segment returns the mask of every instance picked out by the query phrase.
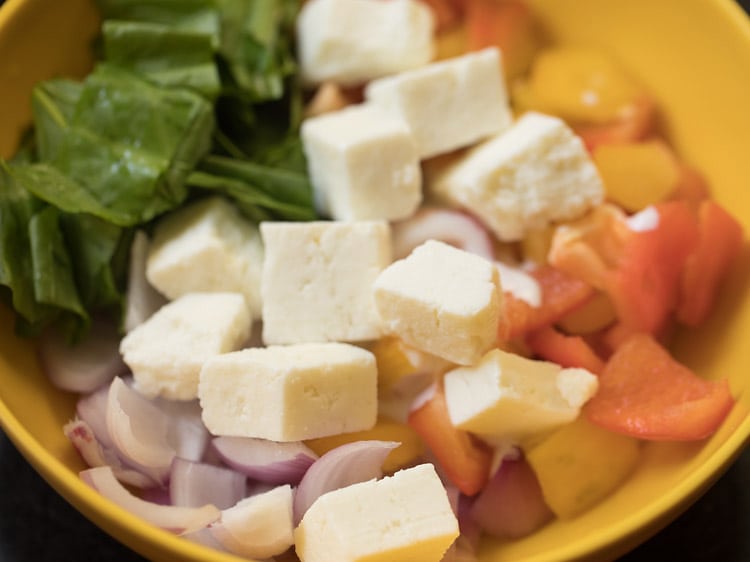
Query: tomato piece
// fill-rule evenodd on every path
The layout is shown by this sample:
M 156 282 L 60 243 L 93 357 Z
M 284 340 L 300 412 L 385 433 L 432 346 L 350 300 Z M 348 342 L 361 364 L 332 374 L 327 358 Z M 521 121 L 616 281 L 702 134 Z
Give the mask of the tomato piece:
M 527 343 L 532 351 L 543 359 L 556 363 L 564 367 L 575 367 L 585 369 L 594 374 L 600 374 L 604 367 L 604 363 L 584 339 L 579 336 L 570 336 L 563 334 L 552 327 L 548 326 L 527 336 Z
M 505 341 L 515 339 L 554 323 L 573 310 L 583 305 L 594 296 L 595 291 L 589 284 L 554 267 L 546 265 L 538 268 L 530 273 L 541 286 L 542 301 L 540 307 L 534 307 L 506 292 L 503 298 L 503 310 L 499 324 L 499 341 Z
M 653 228 L 633 230 L 623 215 L 613 208 L 602 206 L 589 216 L 558 231 L 555 236 L 549 258 L 552 265 L 571 275 L 575 275 L 608 294 L 620 321 L 627 329 L 655 334 L 663 330 L 677 304 L 681 272 L 686 260 L 698 242 L 698 224 L 686 202 L 673 201 L 659 204 L 652 208 L 659 218 Z
M 677 310 L 677 318 L 686 325 L 697 326 L 705 320 L 712 308 L 721 282 L 733 262 L 741 251 L 743 238 L 742 227 L 729 213 L 713 200 L 705 200 L 699 207 L 699 225 L 700 235 L 696 250 L 688 258 L 682 274 L 680 299 Z
M 659 216 L 659 224 L 655 229 L 633 232 L 619 256 L 617 268 L 609 272 L 606 282 L 608 292 L 621 322 L 634 330 L 655 334 L 663 330 L 678 302 L 680 280 L 683 266 L 698 242 L 698 225 L 688 206 L 681 202 L 668 202 L 656 206 Z
M 472 496 L 478 493 L 488 481 L 493 451 L 484 443 L 469 433 L 455 427 L 450 420 L 442 384 L 437 384 L 433 395 L 423 404 L 409 414 L 408 423 L 420 436 L 435 456 L 447 476 L 465 495 Z
M 500 48 L 506 77 L 511 79 L 521 75 L 527 71 L 541 42 L 538 26 L 533 14 L 526 2 L 515 0 L 466 0 L 467 49 L 473 51 L 493 46 Z
M 731 409 L 734 403 L 726 380 L 716 382 L 702 379 L 671 357 L 667 350 L 647 334 L 634 334 L 621 345 L 610 359 L 599 377 L 599 391 L 584 407 L 587 418 L 592 422 L 608 430 L 648 440 L 697 440 L 706 438 L 716 431 Z
M 439 33 L 451 28 L 459 23 L 461 15 L 458 7 L 453 0 L 420 0 L 432 10 L 435 21 L 435 30 Z

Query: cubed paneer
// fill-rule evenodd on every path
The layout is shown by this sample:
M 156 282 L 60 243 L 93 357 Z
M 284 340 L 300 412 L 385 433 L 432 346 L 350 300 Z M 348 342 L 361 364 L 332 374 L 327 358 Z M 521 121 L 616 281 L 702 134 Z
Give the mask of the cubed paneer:
M 469 366 L 479 360 L 496 342 L 501 300 L 498 271 L 491 262 L 481 257 L 434 240 L 429 240 L 418 247 L 407 257 L 392 264 L 379 275 L 374 285 L 375 302 L 386 332 L 399 336 L 407 344 L 455 363 Z
M 412 468 L 400 471 L 391 477 L 359 483 L 327 493 L 319 497 L 307 511 L 295 532 L 296 551 L 302 562 L 392 562 L 396 561 L 423 562 L 439 562 L 459 533 L 457 520 L 450 506 L 445 489 L 431 464 L 423 464 Z
M 148 257 L 146 272 L 149 282 L 168 298 L 174 299 L 191 292 L 235 292 L 244 294 L 255 318 L 261 314 L 260 285 L 263 260 L 263 247 L 257 227 L 242 217 L 237 209 L 227 201 L 217 196 L 193 204 L 169 215 L 158 223 Z
M 263 306 L 263 339 L 266 344 L 282 344 L 335 341 L 362 341 L 376 339 L 381 335 L 381 326 L 372 296 L 371 287 L 377 276 L 391 262 L 390 230 L 387 223 L 382 221 L 338 222 L 320 222 L 302 223 L 261 223 L 261 231 L 266 250 L 262 284 Z
M 414 0 L 394 0 L 387 2 L 379 0 L 310 0 L 303 7 L 297 19 L 297 41 L 300 69 L 303 80 L 310 84 L 329 81 L 348 86 L 360 84 L 384 76 L 420 66 L 429 62 L 433 56 L 433 17 L 431 11 L 424 3 Z
M 408 217 L 416 210 L 422 200 L 421 172 L 415 142 L 404 122 L 380 109 L 369 105 L 358 105 L 305 120 L 302 125 L 301 133 L 317 209 L 320 214 L 338 220 L 368 220 L 372 219 L 395 220 Z
M 498 134 L 510 127 L 512 122 L 512 115 L 503 79 L 500 52 L 495 47 L 436 63 L 371 82 L 366 89 L 366 100 L 405 120 L 415 138 L 420 158 L 427 158 L 470 145 L 484 138 Z
M 521 240 L 528 231 L 545 227 L 551 222 L 574 219 L 584 214 L 589 208 L 602 202 L 604 193 L 602 181 L 582 142 L 564 122 L 556 117 L 530 112 L 517 121 L 509 130 L 474 147 L 430 182 L 430 189 L 439 197 L 468 209 L 479 217 L 503 241 Z
M 344 343 L 324 343 L 252 348 L 216 357 L 206 363 L 200 373 L 199 395 L 204 423 L 212 434 L 242 437 L 252 437 L 278 441 L 295 441 L 369 429 L 375 425 L 377 414 L 377 371 L 374 356 L 366 350 Z
M 252 318 L 245 299 L 240 293 L 193 293 L 185 295 L 165 305 L 143 323 L 135 328 L 123 338 L 120 348 L 124 361 L 133 372 L 136 390 L 149 397 L 161 396 L 175 400 L 191 400 L 197 397 L 199 374 L 204 362 L 217 355 L 239 349 L 249 337 L 252 324 Z
M 490 352 L 475 366 L 454 369 L 445 375 L 444 382 L 446 400 L 451 420 L 456 427 L 486 437 L 492 441 L 518 441 L 570 422 L 577 418 L 584 403 L 593 396 L 598 388 L 598 381 L 596 376 L 583 369 L 564 369 L 553 363 L 529 359 L 497 349 Z

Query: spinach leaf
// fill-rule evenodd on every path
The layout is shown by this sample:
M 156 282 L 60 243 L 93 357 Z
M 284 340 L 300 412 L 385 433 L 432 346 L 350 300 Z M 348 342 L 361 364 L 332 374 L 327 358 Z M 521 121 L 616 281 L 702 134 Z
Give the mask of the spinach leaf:
M 9 172 L 6 164 L 0 161 L 0 284 L 8 288 L 13 308 L 17 311 L 24 324 L 28 326 L 38 325 L 55 317 L 55 310 L 39 303 L 35 300 L 33 267 L 31 253 L 31 245 L 28 226 L 34 215 L 44 206 L 42 202 L 16 184 Z M 27 333 L 33 331 L 28 328 Z
M 128 215 L 105 206 L 79 183 L 71 179 L 49 163 L 9 165 L 9 172 L 17 183 L 19 185 L 42 200 L 68 213 L 88 213 L 117 225 L 126 225 L 130 222 Z
M 81 185 L 104 206 L 125 219 L 120 223 L 131 225 L 147 221 L 183 202 L 188 194 L 184 179 L 209 148 L 213 123 L 211 107 L 202 97 L 185 89 L 160 88 L 131 73 L 101 64 L 85 81 L 67 132 L 60 145 L 53 163 L 59 170 Z
M 209 156 L 202 163 L 199 170 L 190 175 L 188 181 L 191 186 L 220 192 L 233 199 L 248 217 L 254 220 L 314 220 L 316 216 L 313 206 L 311 185 L 306 175 L 297 172 L 219 156 Z
M 218 71 L 214 58 L 214 48 L 211 35 L 178 29 L 168 25 L 146 22 L 133 22 L 114 20 L 108 20 L 103 23 L 104 55 L 107 62 L 142 75 L 151 81 L 162 86 L 173 86 L 190 88 L 212 99 L 219 93 L 221 85 Z
M 60 227 L 60 212 L 52 206 L 46 206 L 44 209 L 34 214 L 29 222 L 29 236 L 33 276 L 34 297 L 37 302 L 73 312 L 83 318 L 87 318 L 87 314 L 79 298 L 72 272 L 72 265 Z
M 82 90 L 82 84 L 71 80 L 61 79 L 57 79 L 38 83 L 32 91 L 32 107 L 36 139 L 39 155 L 42 160 L 49 160 L 53 159 L 69 125 Z
M 221 27 L 221 19 L 214 0 L 97 0 L 97 4 L 102 15 L 105 20 L 118 20 L 136 22 L 147 22 L 166 25 L 178 30 L 211 36 L 213 45 L 218 47 L 220 41 Z

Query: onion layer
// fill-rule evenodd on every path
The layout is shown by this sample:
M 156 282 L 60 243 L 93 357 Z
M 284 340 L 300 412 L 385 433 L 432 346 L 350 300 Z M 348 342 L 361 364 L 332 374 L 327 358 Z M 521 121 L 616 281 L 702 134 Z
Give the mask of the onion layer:
M 169 485 L 171 503 L 176 506 L 189 507 L 198 507 L 209 503 L 220 509 L 225 509 L 234 505 L 245 496 L 246 486 L 246 476 L 235 471 L 207 464 L 193 462 L 176 457 L 172 466 Z
M 114 377 L 127 371 L 119 352 L 120 337 L 114 324 L 94 317 L 90 331 L 78 344 L 71 346 L 55 330 L 47 330 L 39 337 L 37 349 L 42 367 L 53 384 L 60 389 L 73 392 L 88 393 L 111 381 Z
M 545 501 L 537 477 L 523 456 L 515 458 L 509 457 L 504 458 L 498 469 L 483 490 L 477 497 L 471 509 L 471 516 L 485 532 L 497 537 L 513 539 L 525 536 L 546 524 L 554 516 Z
M 207 505 L 196 508 L 170 506 L 161 505 L 145 501 L 133 495 L 119 483 L 110 467 L 97 467 L 80 472 L 81 479 L 105 497 L 122 507 L 130 513 L 143 519 L 150 523 L 179 535 L 194 532 L 206 527 L 220 518 L 221 513 L 214 505 Z
M 236 470 L 256 480 L 271 484 L 298 484 L 305 473 L 318 457 L 314 452 L 301 442 L 277 442 L 261 439 L 241 437 L 222 437 L 213 438 L 212 445 L 214 449 L 225 463 Z
M 430 239 L 438 240 L 483 257 L 494 262 L 495 254 L 492 239 L 486 229 L 474 218 L 462 212 L 449 209 L 423 208 L 410 218 L 393 224 L 392 235 L 394 254 L 394 259 L 401 259 L 410 254 L 413 249 Z
M 107 407 L 107 429 L 118 451 L 128 460 L 144 468 L 147 473 L 159 482 L 166 482 L 176 452 L 168 441 L 169 420 L 166 414 L 157 408 L 153 403 L 130 388 L 118 377 L 113 380 L 109 391 Z
M 259 495 L 244 499 L 234 506 L 222 512 L 221 521 L 213 525 L 209 529 L 214 538 L 227 550 L 235 554 L 255 558 L 264 558 L 283 553 L 294 543 L 292 513 L 293 491 L 289 485 L 283 485 Z
M 301 481 L 294 498 L 294 518 L 295 526 L 299 523 L 307 510 L 319 496 L 325 493 L 357 483 L 382 477 L 382 465 L 391 450 L 399 446 L 399 442 L 368 440 L 349 443 L 331 450 L 318 459 L 307 471 Z

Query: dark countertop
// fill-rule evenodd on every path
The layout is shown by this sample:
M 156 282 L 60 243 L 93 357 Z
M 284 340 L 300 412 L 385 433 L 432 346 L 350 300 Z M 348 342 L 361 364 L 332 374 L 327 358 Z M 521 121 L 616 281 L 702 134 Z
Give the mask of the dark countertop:
M 144 562 L 144 559 L 105 534 L 68 504 L 41 478 L 19 453 L 4 433 L 0 432 L 0 562 L 51 562 L 74 561 L 119 562 Z M 685 513 L 654 537 L 622 558 L 618 562 L 663 562 L 669 560 L 685 562 L 750 562 L 750 449 L 747 449 L 712 488 Z M 737 0 L 744 9 L 750 12 L 750 0 Z
M 62 561 L 143 562 L 143 559 L 102 532 L 63 500 L 27 463 L 4 434 L 0 433 L 0 562 L 58 562 Z M 668 560 L 687 562 L 747 562 L 750 558 L 750 456 L 748 448 L 714 486 L 682 516 L 653 538 L 623 558 L 619 562 L 662 562 Z

